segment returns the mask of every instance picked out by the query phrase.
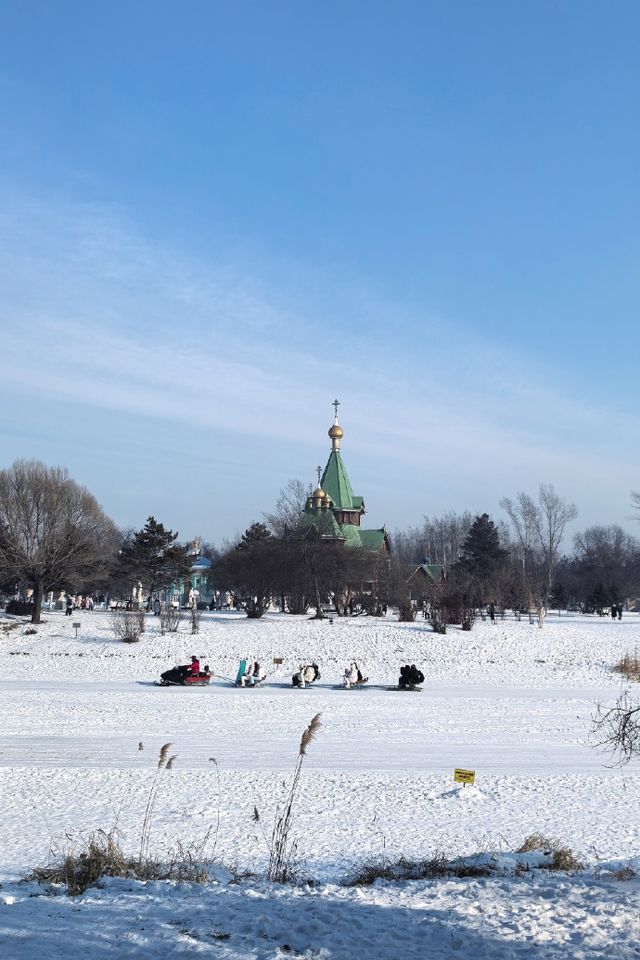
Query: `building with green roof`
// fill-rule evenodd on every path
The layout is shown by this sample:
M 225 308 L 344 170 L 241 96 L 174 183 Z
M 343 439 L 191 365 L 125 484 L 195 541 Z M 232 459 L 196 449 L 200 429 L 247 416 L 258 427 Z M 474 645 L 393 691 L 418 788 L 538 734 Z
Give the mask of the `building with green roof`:
M 356 547 L 377 552 L 390 552 L 390 542 L 384 527 L 377 529 L 363 529 L 360 521 L 366 511 L 363 497 L 354 494 L 340 451 L 340 445 L 344 432 L 338 421 L 338 411 L 339 401 L 335 400 L 335 420 L 328 432 L 332 446 L 324 471 L 321 475 L 319 467 L 318 487 L 307 499 L 300 521 L 291 535 L 295 537 L 308 537 L 328 542 L 341 543 L 349 547 Z

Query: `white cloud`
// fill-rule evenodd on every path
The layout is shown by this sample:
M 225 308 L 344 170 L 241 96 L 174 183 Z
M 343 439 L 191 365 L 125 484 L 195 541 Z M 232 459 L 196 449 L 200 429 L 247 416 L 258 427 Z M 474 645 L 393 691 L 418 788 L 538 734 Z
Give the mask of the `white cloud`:
M 636 461 L 625 440 L 638 435 L 639 417 L 595 399 L 573 398 L 543 358 L 527 357 L 483 341 L 438 318 L 423 318 L 408 309 L 334 287 L 326 301 L 299 306 L 295 286 L 269 290 L 267 263 L 250 273 L 225 262 L 202 263 L 142 238 L 118 211 L 102 207 L 43 204 L 22 198 L 5 204 L 0 227 L 4 391 L 38 393 L 49 406 L 60 400 L 77 405 L 79 416 L 93 408 L 116 411 L 127 416 L 188 423 L 197 409 L 200 428 L 225 437 L 230 449 L 248 436 L 270 437 L 323 452 L 333 395 L 340 395 L 348 448 L 362 463 L 379 462 L 377 484 L 384 484 L 385 462 L 403 476 L 406 503 L 418 503 L 427 483 L 445 499 L 453 471 L 458 490 L 495 490 L 495 499 L 520 487 L 534 489 L 540 480 L 555 482 L 570 498 L 620 496 L 619 484 L 634 476 Z M 334 314 L 342 298 L 344 313 Z

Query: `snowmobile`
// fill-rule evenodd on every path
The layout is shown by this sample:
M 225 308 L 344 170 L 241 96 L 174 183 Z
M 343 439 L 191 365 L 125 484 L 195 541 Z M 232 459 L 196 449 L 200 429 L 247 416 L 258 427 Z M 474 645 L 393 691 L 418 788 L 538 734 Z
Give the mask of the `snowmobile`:
M 155 685 L 162 686 L 176 685 L 185 686 L 204 686 L 209 684 L 213 678 L 213 674 L 210 671 L 207 664 L 201 672 L 193 674 L 189 666 L 177 666 L 161 674 L 160 681 L 155 681 Z

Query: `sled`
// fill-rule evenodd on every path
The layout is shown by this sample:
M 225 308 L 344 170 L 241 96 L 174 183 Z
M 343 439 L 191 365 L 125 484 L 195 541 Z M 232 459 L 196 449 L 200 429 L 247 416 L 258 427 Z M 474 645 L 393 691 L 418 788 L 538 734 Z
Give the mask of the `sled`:
M 352 689 L 361 688 L 365 687 L 368 683 L 368 678 L 363 678 L 363 680 L 359 680 L 347 687 L 344 683 L 336 685 L 333 689 Z
M 241 682 L 246 672 L 247 660 L 243 658 L 240 662 L 238 670 L 236 677 L 235 682 L 237 686 L 242 686 Z
M 422 687 L 417 685 L 411 685 L 403 686 L 397 685 L 384 688 L 389 691 L 401 691 L 422 692 Z

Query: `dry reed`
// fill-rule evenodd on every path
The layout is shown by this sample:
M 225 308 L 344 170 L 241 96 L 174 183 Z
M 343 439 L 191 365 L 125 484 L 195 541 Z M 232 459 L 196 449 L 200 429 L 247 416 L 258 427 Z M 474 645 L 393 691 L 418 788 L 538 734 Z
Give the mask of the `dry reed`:
M 267 872 L 268 879 L 273 882 L 284 883 L 292 881 L 295 871 L 295 864 L 297 845 L 295 841 L 290 840 L 290 833 L 295 803 L 300 781 L 302 767 L 308 746 L 314 740 L 321 725 L 321 714 L 316 714 L 305 729 L 301 737 L 296 764 L 291 784 L 282 812 L 276 811 L 275 819 L 271 837 L 269 862 Z M 259 814 L 254 806 L 254 819 L 259 823 Z

